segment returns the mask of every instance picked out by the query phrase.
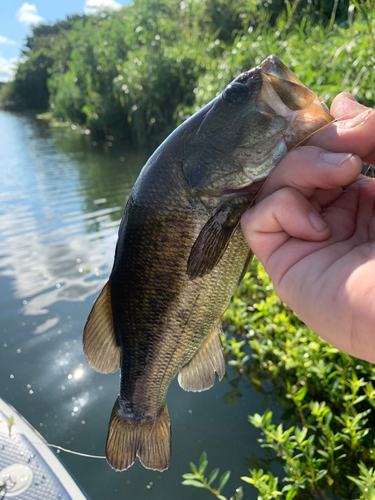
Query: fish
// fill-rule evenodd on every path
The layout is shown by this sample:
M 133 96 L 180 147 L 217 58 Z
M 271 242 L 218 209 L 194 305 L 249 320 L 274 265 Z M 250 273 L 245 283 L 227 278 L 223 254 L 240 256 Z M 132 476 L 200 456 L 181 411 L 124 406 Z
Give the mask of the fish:
M 179 126 L 159 147 L 144 166 L 129 196 L 119 229 L 113 267 L 108 280 L 89 314 L 83 336 L 84 354 L 90 366 L 101 373 L 111 373 L 121 369 L 119 393 L 111 413 L 106 444 L 107 463 L 118 472 L 128 469 L 138 457 L 144 468 L 162 471 L 168 468 L 171 458 L 171 422 L 166 402 L 168 387 L 178 373 L 178 384 L 186 391 L 203 391 L 213 386 L 217 375 L 220 381 L 226 372 L 220 337 L 222 331 L 221 320 L 233 294 L 244 276 L 252 256 L 239 224 L 242 215 L 248 208 L 271 172 L 288 151 L 333 119 L 324 103 L 295 76 L 276 56 L 272 54 L 259 65 L 239 75 L 213 100 Z

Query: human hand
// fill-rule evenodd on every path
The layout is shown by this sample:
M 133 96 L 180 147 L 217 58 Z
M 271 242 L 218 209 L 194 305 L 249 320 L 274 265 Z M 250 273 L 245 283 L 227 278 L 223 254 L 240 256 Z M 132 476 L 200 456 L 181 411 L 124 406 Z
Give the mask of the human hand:
M 335 118 L 342 118 L 314 136 L 308 145 L 293 150 L 282 160 L 269 179 L 257 200 L 257 204 L 242 216 L 242 229 L 252 250 L 262 263 L 273 282 L 276 292 L 285 303 L 290 306 L 311 329 L 331 344 L 352 355 L 375 363 L 375 180 L 360 175 L 363 161 L 375 164 L 375 112 L 359 104 L 346 92 L 336 98 L 332 105 L 331 112 Z

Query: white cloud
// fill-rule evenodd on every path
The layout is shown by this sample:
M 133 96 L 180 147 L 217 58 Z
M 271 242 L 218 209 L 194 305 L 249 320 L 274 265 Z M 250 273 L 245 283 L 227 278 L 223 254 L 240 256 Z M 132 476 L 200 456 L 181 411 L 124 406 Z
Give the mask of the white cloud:
M 17 17 L 20 22 L 29 26 L 31 25 L 35 25 L 43 21 L 44 20 L 41 16 L 37 14 L 38 11 L 36 6 L 34 4 L 30 4 L 26 2 L 25 2 L 17 12 Z
M 103 11 L 108 10 L 118 10 L 123 7 L 121 4 L 113 0 L 86 0 L 86 3 L 84 8 L 84 12 L 87 14 L 96 14 Z
M 9 39 L 5 36 L 0 35 L 0 44 L 4 44 L 15 45 L 16 43 L 16 41 L 12 40 Z
M 19 60 L 15 57 L 8 60 L 0 56 L 0 81 L 7 81 L 13 78 L 16 68 L 16 64 Z

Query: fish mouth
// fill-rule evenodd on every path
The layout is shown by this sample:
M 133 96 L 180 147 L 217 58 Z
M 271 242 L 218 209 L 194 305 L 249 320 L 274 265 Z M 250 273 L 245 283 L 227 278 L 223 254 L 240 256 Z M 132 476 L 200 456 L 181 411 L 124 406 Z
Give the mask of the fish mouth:
M 292 149 L 296 145 L 311 134 L 332 121 L 333 117 L 329 114 L 328 109 L 322 100 L 312 91 L 303 85 L 293 72 L 283 64 L 277 56 L 271 55 L 264 60 L 259 67 L 262 78 L 262 88 L 260 94 L 259 100 L 267 106 L 271 108 L 275 113 L 285 118 L 289 124 L 288 130 L 285 136 L 285 140 L 288 150 Z
M 255 168 L 254 163 L 248 167 L 243 158 L 236 158 L 243 166 L 243 173 L 249 178 L 249 183 L 244 184 L 242 179 L 242 187 L 225 189 L 220 192 L 220 196 L 258 193 L 271 171 L 263 167 L 277 158 L 279 162 L 285 154 L 305 140 L 318 130 L 332 121 L 333 119 L 323 101 L 311 90 L 304 86 L 294 73 L 275 55 L 270 55 L 259 66 L 240 76 L 241 78 L 252 76 L 247 85 L 259 86 L 260 90 L 258 101 L 266 112 L 270 112 L 283 117 L 288 124 L 281 137 L 279 136 L 263 158 L 261 163 Z
M 260 65 L 238 76 L 234 81 L 247 86 L 249 93 L 253 95 L 252 104 L 260 114 L 264 114 L 271 123 L 274 116 L 282 117 L 285 121 L 279 120 L 273 134 L 269 134 L 266 141 L 260 138 L 259 147 L 253 144 L 249 146 L 245 144 L 240 146 L 231 153 L 237 165 L 241 165 L 241 169 L 230 175 L 223 176 L 215 180 L 205 194 L 206 198 L 214 198 L 257 194 L 273 169 L 289 151 L 306 140 L 318 130 L 333 121 L 333 117 L 329 113 L 327 108 L 314 92 L 304 86 L 294 73 L 274 55 L 270 55 Z M 227 154 L 220 149 L 213 147 L 220 153 Z

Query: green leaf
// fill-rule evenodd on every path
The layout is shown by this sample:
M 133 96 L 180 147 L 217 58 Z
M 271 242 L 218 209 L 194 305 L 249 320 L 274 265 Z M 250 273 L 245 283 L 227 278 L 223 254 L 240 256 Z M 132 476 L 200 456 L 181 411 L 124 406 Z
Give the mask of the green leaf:
M 201 456 L 199 460 L 199 470 L 198 470 L 200 475 L 203 475 L 208 464 L 207 455 L 206 451 L 202 452 Z
M 199 469 L 198 471 L 199 475 L 203 476 L 205 471 L 208 464 L 208 460 L 205 461 L 201 462 L 200 461 Z
M 203 484 L 197 480 L 187 479 L 189 480 L 185 480 L 181 483 L 184 485 L 197 487 L 202 488 L 206 487 Z
M 318 481 L 324 477 L 328 472 L 328 470 L 324 469 L 323 469 L 319 471 L 316 476 L 316 481 Z
M 190 466 L 191 469 L 193 473 L 198 474 L 198 472 L 197 468 L 193 462 L 189 462 Z
M 294 394 L 293 399 L 299 402 L 303 401 L 304 397 L 305 398 L 307 391 L 307 386 L 303 386 Z
M 240 476 L 242 477 L 240 479 L 248 483 L 253 484 L 254 484 L 255 480 L 252 478 L 244 476 Z
M 237 487 L 235 494 L 231 498 L 231 500 L 243 500 L 243 489 L 241 485 L 238 489 Z
M 229 470 L 225 472 L 222 475 L 219 480 L 218 491 L 220 493 L 227 483 L 230 477 L 231 471 Z
M 295 497 L 297 493 L 295 489 L 290 489 L 287 494 L 285 498 L 285 500 L 291 500 Z
M 218 474 L 220 469 L 218 468 L 217 468 L 213 470 L 209 476 L 208 481 L 207 480 L 208 485 L 211 485 L 212 483 L 216 478 Z
M 14 418 L 12 414 L 7 420 L 7 425 L 9 433 L 10 436 L 11 434 L 11 429 L 13 425 L 14 421 Z
M 256 414 L 252 416 L 249 416 L 248 418 L 250 422 L 253 426 L 258 428 L 261 427 L 262 423 L 262 418 L 260 414 Z
M 358 479 L 351 476 L 347 476 L 348 478 L 349 479 L 355 483 L 360 489 L 364 486 L 363 485 L 362 481 Z
M 301 431 L 297 426 L 295 429 L 295 434 L 298 441 L 299 442 L 303 442 L 307 434 L 307 429 L 305 426 Z
M 201 467 L 202 463 L 207 461 L 207 453 L 204 451 L 203 451 L 199 460 L 199 468 Z
M 197 475 L 196 475 L 192 473 L 186 473 L 185 475 L 184 473 L 182 477 L 185 479 L 197 479 Z
M 362 395 L 358 397 L 354 400 L 353 405 L 355 405 L 367 399 L 369 397 L 366 395 Z

